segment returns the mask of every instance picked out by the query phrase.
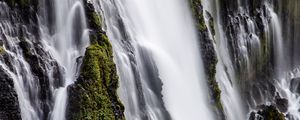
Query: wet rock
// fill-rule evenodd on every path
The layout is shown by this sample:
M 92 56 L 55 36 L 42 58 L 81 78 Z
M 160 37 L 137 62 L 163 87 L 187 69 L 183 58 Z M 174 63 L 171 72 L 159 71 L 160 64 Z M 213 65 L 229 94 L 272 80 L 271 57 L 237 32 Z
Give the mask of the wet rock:
M 114 119 L 117 120 L 121 120 L 125 119 L 124 114 L 124 107 L 119 100 L 118 95 L 117 97 L 116 91 L 118 87 L 118 78 L 115 65 L 112 59 L 112 50 L 110 45 L 101 46 L 97 44 L 94 44 L 87 48 L 85 56 L 83 60 L 82 67 L 79 78 L 77 80 L 74 84 L 68 87 L 69 98 L 67 112 L 67 119 L 72 120 L 78 120 L 91 118 L 92 119 L 105 119 L 110 120 Z
M 6 74 L 4 69 L 0 68 L 0 105 L 0 120 L 21 120 L 21 115 L 19 107 L 20 107 L 19 104 L 17 94 L 15 91 L 14 86 L 13 80 Z
M 288 104 L 289 106 L 288 101 L 289 100 L 282 98 L 277 98 L 275 101 L 276 108 L 277 107 L 280 111 L 281 112 L 287 112 L 288 108 Z
M 290 85 L 290 89 L 292 92 L 296 92 L 296 93 L 300 94 L 300 78 L 294 78 L 292 79 L 291 80 Z
M 71 120 L 93 119 L 98 120 L 125 120 L 124 111 L 124 106 L 120 101 L 117 94 L 117 89 L 119 85 L 116 67 L 114 63 L 113 58 L 112 47 L 106 35 L 102 30 L 101 22 L 101 17 L 96 13 L 92 4 L 85 0 L 84 3 L 87 19 L 88 24 L 91 31 L 90 32 L 91 45 L 87 49 L 84 57 L 78 59 L 78 62 L 82 60 L 82 63 L 78 79 L 75 83 L 67 88 L 69 98 L 67 108 L 66 115 L 66 119 Z
M 285 117 L 283 113 L 279 112 L 277 108 L 276 107 L 272 105 L 268 106 L 264 105 L 259 106 L 260 109 L 257 111 L 259 112 L 251 112 L 249 119 L 250 120 L 285 120 Z
M 221 120 L 225 118 L 223 107 L 221 101 L 221 91 L 219 87 L 218 83 L 215 78 L 216 72 L 216 65 L 218 61 L 216 53 L 214 46 L 214 41 L 210 38 L 209 33 L 210 35 L 208 28 L 209 27 L 210 30 L 213 37 L 215 33 L 213 23 L 214 25 L 212 16 L 208 13 L 205 13 L 210 17 L 209 20 L 209 26 L 207 26 L 206 27 L 204 16 L 203 7 L 200 0 L 190 0 L 190 4 L 193 14 L 194 18 L 196 22 L 197 32 L 199 38 L 200 48 L 202 55 L 201 55 L 204 65 L 204 69 L 206 74 L 209 91 L 209 96 L 211 101 L 210 101 L 213 106 L 215 115 L 219 119 Z

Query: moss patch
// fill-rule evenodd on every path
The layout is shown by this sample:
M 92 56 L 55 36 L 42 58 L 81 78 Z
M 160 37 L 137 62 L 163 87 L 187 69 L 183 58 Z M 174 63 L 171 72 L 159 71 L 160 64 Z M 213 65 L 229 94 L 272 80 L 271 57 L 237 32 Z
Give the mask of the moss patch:
M 75 113 L 71 113 L 71 116 L 69 116 L 69 119 L 80 120 L 112 120 L 114 119 L 121 120 L 125 119 L 123 114 L 124 108 L 117 96 L 118 80 L 117 72 L 116 71 L 116 67 L 113 61 L 111 44 L 110 45 L 106 36 L 101 33 L 102 38 L 98 41 L 102 41 L 102 43 L 95 43 L 87 48 L 85 56 L 83 60 L 81 74 L 74 86 L 70 87 L 70 92 L 75 94 L 70 96 L 71 98 L 71 104 L 78 104 L 77 108 L 73 109 L 78 109 Z
M 0 55 L 6 54 L 5 53 L 6 51 L 5 50 L 1 45 L 0 50 Z
M 195 17 L 196 21 L 196 25 L 197 27 L 200 31 L 204 31 L 207 30 L 207 26 L 206 26 L 204 17 L 203 12 L 201 1 L 202 0 L 189 0 L 191 7 L 192 12 L 194 17 Z
M 94 22 L 94 24 L 98 27 L 100 27 L 102 23 L 101 23 L 100 19 L 101 20 L 100 16 L 95 12 L 92 13 L 92 18 Z
M 125 120 L 124 113 L 124 107 L 120 101 L 117 95 L 117 89 L 119 85 L 116 67 L 113 60 L 113 54 L 112 47 L 106 34 L 102 31 L 101 18 L 95 11 L 92 4 L 86 2 L 85 0 L 84 2 L 88 25 L 91 30 L 90 35 L 91 44 L 86 50 L 85 57 L 84 55 L 81 68 L 81 72 L 77 81 L 72 86 L 68 87 L 69 99 L 69 103 L 67 111 L 67 119 L 72 120 Z
M 194 18 L 194 19 L 196 23 L 198 37 L 200 38 L 199 41 L 201 49 L 202 57 L 204 64 L 205 72 L 207 76 L 207 80 L 210 96 L 212 103 L 213 106 L 214 104 L 214 108 L 216 115 L 219 115 L 219 118 L 225 118 L 223 107 L 221 101 L 221 91 L 215 78 L 216 72 L 216 66 L 218 61 L 214 47 L 213 41 L 209 36 L 209 32 L 207 26 L 206 26 L 204 17 L 203 12 L 203 8 L 201 2 L 201 0 L 189 0 L 189 1 Z M 213 35 L 215 34 L 214 27 L 213 19 L 212 16 L 209 22 L 209 26 L 211 30 Z
M 267 106 L 263 105 L 261 110 L 260 110 L 256 113 L 257 112 L 252 112 L 250 115 L 250 116 L 249 120 L 254 120 L 258 119 L 261 120 L 259 119 L 270 120 L 285 120 L 285 118 L 284 114 L 280 113 L 275 106 L 271 105 L 272 106 Z

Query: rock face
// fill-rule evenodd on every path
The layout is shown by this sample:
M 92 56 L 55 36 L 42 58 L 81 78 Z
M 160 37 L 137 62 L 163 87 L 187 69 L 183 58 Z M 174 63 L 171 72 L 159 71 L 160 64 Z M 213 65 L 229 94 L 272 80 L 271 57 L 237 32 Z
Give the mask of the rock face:
M 68 87 L 69 98 L 67 114 L 67 119 L 72 120 L 81 120 L 85 119 L 98 120 L 124 120 L 124 107 L 121 103 L 117 95 L 118 81 L 116 66 L 113 61 L 112 47 L 106 35 L 101 29 L 100 17 L 95 12 L 92 5 L 88 3 L 85 3 L 89 26 L 92 30 L 90 36 L 92 44 L 87 48 L 82 64 L 81 71 L 80 75 L 75 84 Z
M 53 62 L 49 54 L 43 50 L 41 45 L 38 40 L 39 36 L 37 18 L 37 10 L 38 2 L 35 0 L 0 0 L 0 20 L 1 28 L 0 32 L 1 50 L 1 56 L 0 58 L 3 64 L 7 65 L 8 69 L 15 74 L 16 69 L 22 69 L 13 67 L 18 65 L 14 62 L 16 61 L 15 57 L 11 54 L 7 54 L 3 48 L 4 47 L 8 50 L 17 54 L 22 54 L 23 59 L 30 65 L 30 70 L 33 74 L 33 78 L 36 84 L 36 88 L 33 90 L 40 94 L 36 96 L 32 95 L 31 98 L 42 102 L 32 102 L 32 105 L 42 110 L 38 113 L 40 117 L 46 119 L 51 108 L 49 101 L 51 101 L 52 97 L 50 92 L 49 81 L 46 70 L 49 64 L 52 66 L 56 66 L 57 70 L 59 70 L 57 63 Z M 1 120 L 16 120 L 21 119 L 20 108 L 17 96 L 11 75 L 7 75 L 8 71 L 1 68 L 5 66 L 1 66 L 0 72 L 1 74 L 1 88 L 0 92 L 1 96 L 0 101 L 1 104 L 0 117 Z M 55 76 L 59 76 L 60 75 L 59 71 L 56 71 Z M 21 74 L 24 76 L 25 72 L 21 70 Z M 26 79 L 24 79 L 25 84 L 27 82 Z M 56 81 L 58 78 L 53 77 Z M 17 51 L 23 51 L 18 53 Z
M 19 107 L 18 98 L 16 93 L 14 89 L 14 84 L 12 79 L 3 71 L 6 71 L 1 68 L 0 71 L 0 108 L 0 119 L 3 120 L 21 120 L 21 116 Z
M 209 34 L 208 27 L 210 27 L 212 33 L 210 34 L 214 35 L 215 34 L 213 19 L 211 16 L 209 22 L 209 26 L 206 26 L 203 13 L 204 13 L 203 8 L 201 4 L 201 0 L 190 0 L 190 3 L 192 10 L 193 15 L 196 22 L 197 32 L 199 38 L 200 48 L 202 54 L 202 58 L 204 65 L 208 85 L 209 88 L 211 101 L 214 107 L 214 110 L 216 115 L 218 119 L 225 119 L 225 117 L 221 101 L 221 90 L 220 90 L 217 82 L 215 77 L 216 73 L 216 65 L 218 61 L 217 58 L 216 52 L 215 52 L 213 40 L 209 37 Z

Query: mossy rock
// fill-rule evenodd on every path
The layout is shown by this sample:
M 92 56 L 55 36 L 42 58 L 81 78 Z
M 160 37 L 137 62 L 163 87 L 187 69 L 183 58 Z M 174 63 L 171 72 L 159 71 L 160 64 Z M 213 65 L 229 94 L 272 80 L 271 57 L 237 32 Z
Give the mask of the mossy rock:
M 4 48 L 4 47 L 1 46 L 0 49 L 0 55 L 4 55 L 6 52 Z
M 285 120 L 285 118 L 283 114 L 279 112 L 275 106 L 267 106 L 267 107 L 257 113 L 259 114 L 266 120 Z
M 279 111 L 276 107 L 272 105 L 268 106 L 263 105 L 261 110 L 260 109 L 257 113 L 253 112 L 250 115 L 250 116 L 249 120 L 285 120 L 285 117 L 283 113 L 279 112 Z
M 103 37 L 97 41 L 101 41 L 101 43 L 94 43 L 87 48 L 85 55 L 83 59 L 82 67 L 80 76 L 74 85 L 68 88 L 70 93 L 69 108 L 74 113 L 68 113 L 67 118 L 74 120 L 124 120 L 124 107 L 121 103 L 117 95 L 118 82 L 118 78 L 117 74 L 116 67 L 113 61 L 112 48 L 107 38 L 107 36 L 102 33 L 98 33 Z
M 218 83 L 216 80 L 216 66 L 218 62 L 217 56 L 215 51 L 214 46 L 213 40 L 209 37 L 209 31 L 207 25 L 206 27 L 203 11 L 204 13 L 203 7 L 201 3 L 201 0 L 189 0 L 190 5 L 193 16 L 196 23 L 197 32 L 199 39 L 200 48 L 202 55 L 202 59 L 204 64 L 204 68 L 206 75 L 210 98 L 212 103 L 215 114 L 217 115 L 219 119 L 224 119 L 225 117 L 223 107 L 221 101 L 221 91 L 219 87 Z M 213 19 L 210 14 L 208 13 L 207 13 L 210 17 L 209 23 L 209 27 L 211 30 L 213 37 L 215 33 L 214 27 L 214 23 Z
M 203 8 L 201 2 L 201 0 L 189 0 L 192 12 L 195 19 L 197 23 L 196 22 L 196 26 L 200 31 L 204 31 L 207 30 L 207 26 L 206 26 L 204 17 L 203 12 Z
M 69 99 L 66 118 L 69 120 L 125 120 L 124 111 L 124 106 L 120 101 L 117 95 L 117 91 L 119 84 L 117 73 L 116 66 L 113 60 L 113 54 L 112 47 L 106 34 L 102 29 L 101 17 L 95 10 L 93 4 L 89 3 L 88 1 L 84 0 L 83 2 L 87 18 L 87 22 L 90 30 L 90 38 L 91 44 L 86 50 L 85 55 L 82 62 L 80 74 L 76 82 L 72 85 L 68 87 Z

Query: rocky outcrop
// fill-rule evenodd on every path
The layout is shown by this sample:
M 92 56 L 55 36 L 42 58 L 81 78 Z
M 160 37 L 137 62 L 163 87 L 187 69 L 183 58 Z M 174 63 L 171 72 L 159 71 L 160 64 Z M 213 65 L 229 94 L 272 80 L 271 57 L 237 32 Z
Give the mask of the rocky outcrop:
M 86 50 L 85 57 L 84 55 L 81 70 L 79 77 L 76 82 L 72 85 L 68 87 L 69 99 L 67 111 L 67 119 L 72 120 L 84 120 L 82 119 L 91 120 L 124 120 L 124 107 L 120 101 L 117 95 L 118 81 L 116 66 L 113 61 L 112 47 L 105 33 L 101 29 L 100 17 L 94 10 L 93 6 L 89 3 L 85 3 L 85 7 L 89 25 L 91 30 L 90 36 L 91 40 L 91 44 Z
M 271 106 L 262 105 L 258 111 L 259 112 L 252 112 L 250 115 L 250 116 L 249 120 L 285 120 L 285 118 L 284 114 L 280 113 L 277 109 L 276 107 L 271 105 Z
M 215 52 L 213 40 L 209 37 L 209 32 L 208 27 L 210 27 L 213 36 L 215 34 L 213 24 L 213 18 L 211 17 L 209 22 L 209 26 L 206 26 L 203 13 L 204 13 L 203 8 L 201 4 L 201 0 L 190 0 L 190 4 L 192 9 L 192 11 L 196 24 L 197 29 L 197 33 L 199 38 L 200 47 L 202 55 L 202 59 L 203 61 L 208 84 L 211 101 L 214 107 L 213 107 L 216 115 L 218 119 L 225 119 L 223 108 L 221 101 L 221 90 L 220 90 L 215 76 L 216 74 L 216 65 L 218 61 L 217 58 L 216 52 Z

